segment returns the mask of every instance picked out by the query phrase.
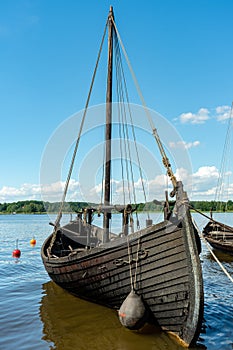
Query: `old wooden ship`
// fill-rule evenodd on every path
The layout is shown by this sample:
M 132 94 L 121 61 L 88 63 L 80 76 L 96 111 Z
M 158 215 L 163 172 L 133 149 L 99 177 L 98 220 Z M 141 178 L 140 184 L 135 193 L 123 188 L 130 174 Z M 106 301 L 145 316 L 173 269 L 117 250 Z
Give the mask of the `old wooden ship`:
M 119 53 L 119 48 L 122 44 L 111 6 L 106 25 L 108 29 L 108 65 L 107 76 L 105 149 L 104 172 L 104 201 L 98 207 L 87 207 L 81 212 L 77 213 L 77 218 L 62 226 L 61 222 L 62 212 L 74 161 L 78 148 L 81 132 L 78 137 L 61 203 L 61 207 L 54 225 L 53 233 L 44 241 L 41 252 L 43 263 L 49 275 L 54 282 L 69 292 L 78 297 L 119 310 L 129 294 L 135 296 L 139 296 L 145 308 L 141 320 L 131 325 L 131 319 L 137 317 L 133 315 L 126 326 L 131 329 L 139 329 L 145 321 L 156 324 L 166 331 L 172 332 L 188 346 L 193 345 L 198 338 L 202 324 L 203 312 L 203 288 L 202 271 L 199 256 L 199 238 L 192 221 L 188 205 L 189 201 L 181 181 L 177 181 L 156 129 L 153 125 L 151 135 L 157 143 L 161 158 L 171 182 L 173 189 L 170 197 L 175 198 L 173 209 L 169 207 L 168 196 L 164 195 L 164 220 L 154 225 L 151 219 L 147 219 L 147 226 L 141 229 L 137 221 L 137 230 L 132 229 L 133 215 L 137 213 L 137 203 L 127 203 L 117 205 L 112 203 L 111 192 L 111 154 L 112 132 L 112 80 L 114 47 Z M 122 228 L 118 234 L 113 234 L 110 229 L 110 224 L 115 214 L 122 217 Z M 93 217 L 94 213 L 103 217 L 103 225 L 99 226 L 93 224 Z M 125 312 L 118 315 L 124 325 Z M 83 125 L 89 100 L 89 93 L 83 118 Z

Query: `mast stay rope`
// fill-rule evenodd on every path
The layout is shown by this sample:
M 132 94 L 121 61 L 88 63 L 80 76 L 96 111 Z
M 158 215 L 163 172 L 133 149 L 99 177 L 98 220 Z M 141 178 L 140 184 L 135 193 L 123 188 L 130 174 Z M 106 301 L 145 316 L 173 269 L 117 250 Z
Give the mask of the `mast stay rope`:
M 62 198 L 60 207 L 55 224 L 55 228 L 54 232 L 56 233 L 56 228 L 59 227 L 65 200 L 67 193 L 70 180 L 72 173 L 77 152 L 82 132 L 87 112 L 90 100 L 93 87 L 99 62 L 102 50 L 105 37 L 107 29 L 108 21 L 107 22 L 105 26 L 104 31 L 101 42 L 97 58 L 95 67 L 91 81 L 90 87 L 87 98 L 84 110 L 78 135 L 75 145 L 72 158 L 71 163 L 66 181 Z M 51 247 L 53 243 L 54 242 L 51 242 Z

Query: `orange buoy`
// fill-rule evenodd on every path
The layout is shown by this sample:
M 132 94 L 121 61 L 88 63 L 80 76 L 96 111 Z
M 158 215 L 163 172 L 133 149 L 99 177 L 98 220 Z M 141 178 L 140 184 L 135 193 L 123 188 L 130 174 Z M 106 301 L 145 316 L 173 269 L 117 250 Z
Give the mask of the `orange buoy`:
M 14 258 L 20 258 L 21 252 L 18 248 L 18 238 L 16 241 L 16 249 L 13 250 L 12 255 Z
M 36 244 L 36 239 L 33 237 L 30 241 L 30 245 L 33 246 L 37 245 Z

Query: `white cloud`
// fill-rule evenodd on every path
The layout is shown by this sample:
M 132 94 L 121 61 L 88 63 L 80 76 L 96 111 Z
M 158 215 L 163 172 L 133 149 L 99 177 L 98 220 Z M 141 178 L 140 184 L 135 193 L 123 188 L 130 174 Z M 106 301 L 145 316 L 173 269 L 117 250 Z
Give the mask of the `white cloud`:
M 180 141 L 176 142 L 169 142 L 169 145 L 170 147 L 176 149 L 174 148 L 188 149 L 196 147 L 200 145 L 200 141 L 189 142 L 183 141 Z
M 182 113 L 179 117 L 180 122 L 184 124 L 185 123 L 198 124 L 202 124 L 207 120 L 209 119 L 209 110 L 205 108 L 201 108 L 196 114 L 190 112 L 186 113 Z
M 185 191 L 187 191 L 189 198 L 193 200 L 211 200 L 215 199 L 217 185 L 219 177 L 219 170 L 214 166 L 201 166 L 197 171 L 192 174 L 183 168 L 177 169 L 175 173 L 177 180 L 181 180 L 183 182 Z M 34 199 L 53 202 L 61 200 L 65 183 L 59 181 L 52 184 L 42 186 L 35 184 L 24 184 L 18 187 L 3 186 L 0 190 L 0 203 Z M 172 186 L 171 181 L 163 174 L 155 176 L 153 179 L 143 179 L 147 202 L 155 199 L 160 200 L 164 200 L 164 194 L 165 190 L 172 191 Z M 102 189 L 102 185 L 98 184 L 91 189 L 80 188 L 80 184 L 73 179 L 71 179 L 66 201 L 87 201 L 97 203 L 99 203 Z M 112 180 L 114 203 L 123 203 L 123 191 L 128 192 L 128 186 L 125 182 L 124 187 L 122 181 Z M 141 186 L 141 180 L 137 179 L 135 182 L 135 193 L 138 202 L 144 201 L 144 195 Z M 225 181 L 223 188 L 227 190 L 229 196 L 233 194 L 233 181 L 229 181 L 229 176 L 228 177 L 228 182 Z M 125 199 L 128 203 L 129 197 L 126 193 Z M 131 197 L 133 200 L 133 195 L 131 191 Z M 231 173 L 227 175 L 233 175 Z
M 59 201 L 61 200 L 65 184 L 65 182 L 58 181 L 58 182 L 50 184 L 43 185 L 35 184 L 31 184 L 25 183 L 18 187 L 4 186 L 0 189 L 0 202 L 12 202 L 24 200 L 34 200 L 55 201 Z M 67 195 L 68 200 L 75 200 L 79 194 L 79 183 L 72 179 L 70 181 L 68 196 Z
M 181 180 L 184 186 L 184 190 L 187 191 L 188 196 L 190 200 L 222 200 L 227 201 L 233 194 L 233 186 L 232 173 L 225 173 L 223 181 L 221 194 L 221 198 L 216 198 L 216 191 L 220 174 L 218 169 L 214 166 L 200 166 L 193 174 L 189 173 L 186 169 L 180 168 L 176 170 L 175 175 L 178 181 Z M 149 182 L 150 186 L 150 196 L 160 200 L 164 198 L 164 190 L 168 188 L 168 193 L 172 189 L 171 182 L 167 180 L 166 176 L 157 177 L 153 180 Z
M 199 168 L 197 172 L 193 174 L 193 177 L 195 178 L 204 179 L 202 178 L 213 177 L 218 178 L 219 174 L 219 173 L 218 169 L 214 166 L 203 166 Z
M 229 106 L 220 106 L 216 108 L 217 117 L 216 115 L 216 117 L 218 121 L 224 121 L 230 118 L 231 107 Z
M 132 181 L 128 185 L 127 181 L 122 181 L 112 180 L 112 192 L 113 202 L 116 204 L 120 204 L 124 202 L 130 203 L 130 197 L 133 202 L 134 200 L 134 194 L 135 192 L 136 200 L 138 202 L 144 202 L 145 200 L 144 196 L 144 192 L 142 188 L 142 181 L 143 183 L 147 201 L 150 201 L 154 199 L 164 199 L 164 192 L 166 188 L 167 178 L 164 174 L 156 176 L 153 180 L 139 179 L 135 180 L 134 187 L 134 193 L 133 190 Z M 94 187 L 86 194 L 87 196 L 86 201 L 98 203 L 100 202 L 100 196 L 102 188 L 102 184 L 99 184 Z M 128 192 L 130 188 L 130 193 Z
M 212 200 L 215 198 L 217 182 L 219 177 L 219 173 L 218 169 L 214 166 L 201 166 L 197 171 L 192 174 L 183 168 L 176 169 L 175 175 L 178 181 L 182 181 L 184 188 L 187 193 L 190 200 Z M 172 188 L 171 183 L 166 176 L 160 175 L 162 176 L 157 177 L 149 182 L 150 188 L 150 196 L 153 199 L 160 199 L 160 200 L 164 198 L 164 192 L 167 188 L 169 193 Z M 231 188 L 233 189 L 233 184 Z
M 197 199 L 210 200 L 214 199 L 214 198 L 216 191 L 217 182 L 219 177 L 219 173 L 218 169 L 214 166 L 201 166 L 192 176 L 192 198 L 193 200 Z
M 24 184 L 19 187 L 19 188 L 7 186 L 3 186 L 0 190 L 0 202 L 10 202 L 22 200 L 31 199 L 36 199 L 40 198 L 40 186 L 35 184 Z
M 200 108 L 198 112 L 196 113 L 189 112 L 185 113 L 182 113 L 178 118 L 182 124 L 188 123 L 193 124 L 202 124 L 206 122 L 206 121 L 210 119 L 210 111 L 206 108 Z M 217 121 L 223 122 L 230 118 L 231 107 L 230 106 L 222 105 L 224 106 L 220 106 L 216 107 L 212 113 L 212 117 L 217 119 Z
M 40 186 L 41 192 L 41 197 L 43 201 L 61 201 L 61 200 L 65 186 L 65 182 L 63 181 L 59 181 L 54 183 Z M 75 181 L 74 179 L 70 179 L 69 186 L 69 191 L 68 189 L 66 200 L 69 201 L 77 201 L 77 198 L 80 198 L 80 193 L 79 182 Z

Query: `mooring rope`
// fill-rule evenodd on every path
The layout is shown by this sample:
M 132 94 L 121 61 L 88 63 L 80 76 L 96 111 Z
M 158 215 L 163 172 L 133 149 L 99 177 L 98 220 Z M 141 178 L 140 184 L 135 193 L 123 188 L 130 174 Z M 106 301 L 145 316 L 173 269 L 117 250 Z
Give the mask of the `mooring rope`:
M 223 271 L 233 284 L 233 279 L 226 269 L 216 256 L 206 240 L 203 236 L 201 236 L 205 243 L 208 249 L 214 258 L 215 260 L 219 265 Z

